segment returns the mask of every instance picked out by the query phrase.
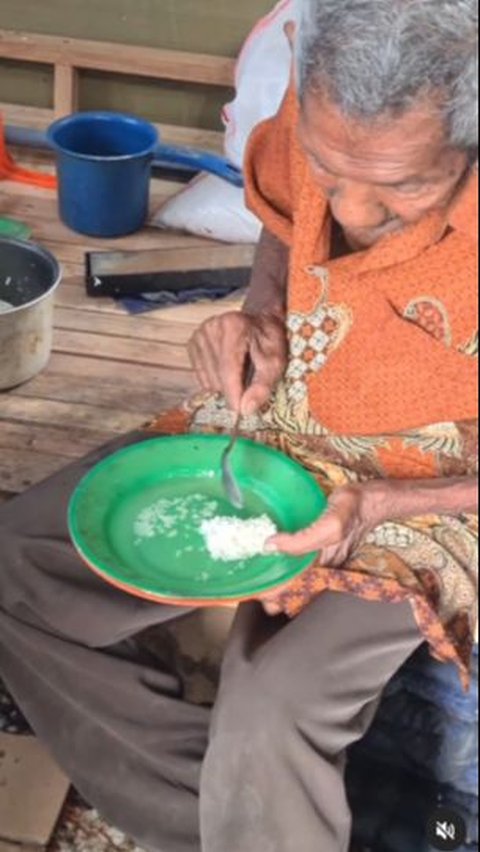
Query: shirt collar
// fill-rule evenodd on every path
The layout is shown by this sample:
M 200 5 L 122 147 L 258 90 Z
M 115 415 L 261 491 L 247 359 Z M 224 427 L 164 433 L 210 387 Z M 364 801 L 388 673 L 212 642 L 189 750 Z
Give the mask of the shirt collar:
M 476 168 L 469 177 L 461 191 L 449 208 L 428 214 L 419 222 L 393 235 L 388 236 L 363 254 L 360 264 L 360 273 L 396 265 L 412 259 L 441 240 L 449 227 L 464 234 L 476 244 L 478 231 L 478 176 Z
M 451 206 L 449 213 L 448 221 L 453 230 L 461 232 L 468 237 L 476 244 L 478 240 L 478 168 L 476 165 L 471 173 L 462 190 Z

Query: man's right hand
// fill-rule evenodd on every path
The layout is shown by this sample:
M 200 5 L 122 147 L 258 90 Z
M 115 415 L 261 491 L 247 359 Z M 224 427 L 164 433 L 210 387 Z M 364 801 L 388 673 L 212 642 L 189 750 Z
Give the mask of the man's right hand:
M 188 347 L 191 361 L 202 387 L 207 391 L 223 394 L 232 410 L 247 415 L 257 412 L 269 399 L 276 385 L 283 375 L 287 364 L 287 339 L 285 325 L 280 319 L 269 314 L 252 315 L 238 312 L 231 312 L 205 321 L 193 336 Z M 251 358 L 255 371 L 252 383 L 246 391 L 243 386 L 244 370 L 247 354 Z

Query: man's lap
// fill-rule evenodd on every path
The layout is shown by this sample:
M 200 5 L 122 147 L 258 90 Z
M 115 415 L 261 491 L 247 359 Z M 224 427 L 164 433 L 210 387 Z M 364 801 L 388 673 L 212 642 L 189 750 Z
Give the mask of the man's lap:
M 70 498 L 77 484 L 90 468 L 115 451 L 148 438 L 146 433 L 139 431 L 118 438 L 77 461 L 0 507 L 0 606 L 29 623 L 41 625 L 74 640 L 98 646 L 113 644 L 151 625 L 182 615 L 186 609 L 163 606 L 138 599 L 112 588 L 87 569 L 72 545 L 67 527 L 67 511 Z

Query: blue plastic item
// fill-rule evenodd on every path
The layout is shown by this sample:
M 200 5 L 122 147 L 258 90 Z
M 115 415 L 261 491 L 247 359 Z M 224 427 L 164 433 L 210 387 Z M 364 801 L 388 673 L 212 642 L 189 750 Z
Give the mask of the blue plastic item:
M 204 171 L 213 174 L 238 187 L 244 187 L 243 175 L 240 170 L 223 158 L 210 152 L 200 151 L 179 146 L 171 146 L 161 143 L 156 149 L 154 161 L 154 165 L 159 167 L 172 166 L 176 168 L 184 168 L 194 172 Z
M 213 173 L 238 186 L 243 185 L 242 173 L 223 158 L 209 153 L 160 144 L 157 130 L 152 124 L 136 117 L 112 112 L 85 112 L 66 117 L 52 124 L 47 133 L 48 143 L 56 150 L 59 185 L 59 214 L 66 225 L 82 234 L 99 237 L 120 237 L 139 230 L 145 223 L 148 211 L 150 177 L 152 165 L 171 166 Z
M 56 121 L 49 129 L 48 137 L 57 154 L 59 210 L 62 221 L 73 230 L 85 235 L 101 237 L 119 237 L 139 230 L 147 219 L 151 165 L 158 140 L 156 130 L 149 124 L 134 118 L 100 113 L 82 113 Z
M 8 145 L 25 146 L 41 150 L 50 147 L 49 141 L 45 132 L 31 128 L 24 127 L 13 125 L 7 125 L 4 127 L 5 139 Z

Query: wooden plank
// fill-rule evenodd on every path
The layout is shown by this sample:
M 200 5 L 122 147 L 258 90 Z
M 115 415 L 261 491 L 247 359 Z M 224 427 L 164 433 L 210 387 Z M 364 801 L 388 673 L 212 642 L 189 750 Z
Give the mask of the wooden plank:
M 98 313 L 103 315 L 126 316 L 126 312 L 119 302 L 112 298 L 108 297 L 100 297 L 94 298 L 87 296 L 83 276 L 71 275 L 65 278 L 61 283 L 55 295 L 55 304 L 57 307 L 75 309 L 80 312 Z M 157 314 L 157 312 L 152 312 L 152 315 Z
M 81 331 L 104 335 L 108 337 L 127 337 L 135 339 L 149 340 L 159 343 L 165 343 L 183 345 L 187 344 L 193 333 L 192 325 L 178 322 L 169 322 L 162 319 L 149 319 L 149 315 L 134 316 L 122 314 L 106 315 L 80 311 L 69 308 L 64 308 L 57 306 L 55 313 L 55 328 L 63 330 Z
M 55 329 L 53 346 L 55 351 L 64 353 L 77 354 L 103 359 L 140 364 L 154 365 L 189 370 L 190 364 L 185 346 L 123 337 L 110 337 L 106 338 L 102 335 L 70 330 Z
M 163 252 L 170 250 L 177 252 L 181 250 L 190 250 L 196 247 L 202 248 L 206 245 L 215 249 L 222 247 L 217 243 L 210 242 L 200 237 L 193 237 L 183 232 L 167 231 L 155 228 L 146 228 L 134 235 L 118 239 L 99 239 L 79 234 L 73 232 L 57 219 L 41 218 L 43 219 L 30 219 L 35 238 L 56 248 L 61 255 L 61 259 L 78 262 L 83 260 L 87 251 L 114 251 L 120 248 L 127 250 L 137 251 L 157 249 Z M 16 213 L 16 218 L 22 218 Z M 215 257 L 215 250 L 211 255 Z
M 223 256 L 237 258 L 240 264 L 249 262 L 254 253 L 254 246 L 246 244 L 226 244 L 215 240 L 193 235 L 183 231 L 147 226 L 137 233 L 123 238 L 109 239 L 88 237 L 74 232 L 59 220 L 57 199 L 51 190 L 33 187 L 9 181 L 5 181 L 0 184 L 0 209 L 2 213 L 29 222 L 33 228 L 37 239 L 54 243 L 67 244 L 72 247 L 64 252 L 65 259 L 79 261 L 86 251 L 106 251 L 118 249 L 123 250 L 201 248 L 205 251 L 212 250 L 212 256 L 218 254 L 219 266 Z M 152 216 L 157 209 L 184 185 L 154 179 L 151 183 L 150 204 Z
M 140 232 L 136 240 L 130 237 L 116 243 L 109 240 L 100 241 L 92 238 L 75 236 L 59 239 L 63 227 L 58 223 L 54 223 L 45 225 L 32 223 L 34 237 L 53 252 L 62 265 L 66 263 L 72 263 L 84 266 L 86 253 L 90 251 L 109 250 L 113 248 L 120 248 L 136 250 L 139 244 L 144 248 L 155 246 L 160 247 L 166 251 L 171 250 L 175 253 L 171 255 L 175 260 L 175 266 L 178 267 L 178 253 L 196 248 L 202 248 L 209 243 L 201 238 L 190 237 L 186 234 L 149 230 Z M 221 248 L 220 244 L 211 243 L 213 250 L 210 256 L 210 263 L 215 256 L 216 250 Z M 209 256 L 207 251 L 204 256 Z M 237 256 L 241 257 L 240 251 Z M 244 256 L 249 256 L 246 252 Z
M 196 386 L 192 371 L 176 370 L 172 365 L 165 367 L 124 363 L 116 361 L 99 360 L 88 356 L 53 352 L 48 365 L 48 374 L 55 374 L 64 378 L 67 384 L 74 384 L 80 376 L 97 387 L 102 387 L 104 383 L 116 384 L 122 388 L 125 395 L 130 394 L 133 388 L 148 389 L 151 394 L 160 391 L 175 391 L 192 389 Z M 25 393 L 27 388 L 35 388 L 40 376 L 18 389 L 18 393 Z
M 160 133 L 162 140 L 169 144 L 180 145 L 198 149 L 203 149 L 217 153 L 224 154 L 224 133 L 220 131 L 207 130 L 200 128 L 192 128 L 162 123 L 155 125 Z
M 77 68 L 94 70 L 120 74 L 130 74 L 158 79 L 225 86 L 233 86 L 234 82 L 235 60 L 230 58 L 162 49 L 84 40 L 22 32 L 0 30 L 0 57 L 21 61 L 51 64 L 70 64 Z
M 83 258 L 85 250 L 106 251 L 114 250 L 120 247 L 130 250 L 145 250 L 164 246 L 166 248 L 199 247 L 218 244 L 203 237 L 191 235 L 184 231 L 169 230 L 147 225 L 136 234 L 117 239 L 97 239 L 79 234 L 72 231 L 58 219 L 57 198 L 34 198 L 32 187 L 29 193 L 0 193 L 0 213 L 22 221 L 28 221 L 32 228 L 35 240 L 58 242 L 80 247 L 84 250 L 79 252 L 79 256 Z M 178 185 L 172 184 L 170 190 L 151 195 L 150 206 L 152 219 L 160 208 L 174 193 Z M 39 171 L 33 160 L 24 160 L 21 165 Z
M 162 123 L 154 123 L 161 136 L 162 140 L 169 144 L 184 145 L 188 147 L 204 149 L 218 153 L 224 153 L 224 136 L 222 132 L 196 128 L 184 127 Z M 46 130 L 55 118 L 54 110 L 0 102 L 0 112 L 3 116 L 5 124 L 29 128 L 37 130 Z
M 0 454 L 2 458 L 4 450 L 32 451 L 54 456 L 57 455 L 66 458 L 76 458 L 87 453 L 98 446 L 108 441 L 111 433 L 107 431 L 85 429 L 74 427 L 60 427 L 53 425 L 41 425 L 0 420 Z
M 60 456 L 31 451 L 10 449 L 2 451 L 0 469 L 0 490 L 13 494 L 19 493 L 46 478 L 65 466 L 66 459 Z
M 44 371 L 34 380 L 17 389 L 16 396 L 80 404 L 84 404 L 99 407 L 104 407 L 140 415 L 147 420 L 163 411 L 182 403 L 186 397 L 192 393 L 195 387 L 195 383 L 192 374 L 186 374 L 187 378 L 171 388 L 165 388 L 159 380 L 149 383 L 132 382 L 127 385 L 108 374 L 103 378 L 92 378 L 79 375 L 73 380 L 68 376 Z M 0 421 L 0 434 L 3 427 Z
M 54 91 L 53 96 L 55 117 L 60 118 L 75 112 L 78 108 L 78 73 L 76 69 L 69 64 L 56 64 L 54 68 Z
M 29 185 L 6 180 L 2 180 L 1 185 L 2 191 L 14 197 L 23 195 L 24 196 L 32 197 L 34 191 L 36 197 L 39 198 L 51 199 L 55 197 L 54 190 L 47 188 L 37 187 L 33 190 L 32 186 Z
M 66 279 L 62 281 L 55 295 L 55 303 L 56 307 L 75 309 L 79 311 L 106 315 L 125 316 L 126 312 L 119 302 L 109 297 L 96 298 L 88 297 L 85 291 L 85 285 L 81 276 L 68 276 L 68 284 Z
M 99 406 L 69 403 L 50 400 L 22 397 L 14 395 L 7 395 L 2 398 L 1 417 L 7 420 L 28 424 L 42 424 L 48 426 L 53 423 L 59 426 L 66 426 L 72 430 L 77 427 L 110 433 L 121 434 L 139 427 L 144 422 L 144 417 L 140 414 Z
M 61 264 L 62 282 L 64 286 L 74 279 L 84 278 L 84 262 L 64 261 Z
M 58 213 L 58 205 L 56 194 L 51 190 L 47 190 L 10 181 L 3 181 L 0 185 L 0 203 L 3 208 L 11 208 L 19 215 L 30 215 L 33 221 L 46 219 L 59 224 Z M 150 185 L 150 203 L 152 214 L 164 202 L 177 192 L 184 189 L 184 184 L 176 182 L 153 178 Z M 168 231 L 152 227 L 152 231 L 158 234 L 180 233 L 185 236 L 184 232 Z M 131 241 L 140 235 L 138 233 L 124 239 Z M 74 238 L 75 234 L 67 228 L 68 233 Z
M 60 241 L 85 242 L 85 237 L 72 231 L 58 220 L 58 203 L 55 195 L 51 190 L 48 197 L 39 196 L 36 189 L 19 184 L 9 182 L 7 192 L 1 190 L 8 185 L 4 182 L 0 186 L 0 208 L 4 214 L 8 213 L 20 219 L 28 218 L 41 236 L 40 228 L 51 229 L 46 231 L 47 237 L 52 233 L 57 234 Z M 154 179 L 151 183 L 150 204 L 152 217 L 159 207 L 175 194 L 183 185 Z M 165 230 L 151 226 L 148 231 L 150 238 L 155 234 L 161 245 L 162 240 L 176 235 L 185 238 L 186 232 L 170 230 Z M 129 244 L 139 239 L 141 246 L 143 230 L 138 233 L 125 238 Z M 35 163 L 31 159 L 28 165 L 33 167 Z M 113 245 L 118 245 L 119 240 L 112 240 Z M 205 242 L 205 238 L 195 238 Z M 105 245 L 103 239 L 100 245 Z
M 9 145 L 8 148 L 17 165 L 44 174 L 51 175 L 55 175 L 55 164 L 52 152 L 44 150 Z M 55 195 L 52 187 L 51 193 L 52 197 Z
M 54 114 L 52 109 L 27 106 L 12 103 L 0 102 L 0 111 L 6 124 L 25 127 L 37 130 L 45 130 L 53 120 Z
M 40 193 L 39 189 L 8 181 L 0 183 L 0 208 L 3 214 L 7 214 L 25 220 L 34 225 L 39 220 L 51 221 L 58 218 L 58 204 L 56 196 L 51 190 L 48 195 Z
M 40 189 L 10 181 L 0 183 L 0 204 L 18 209 L 18 215 L 31 215 L 33 219 L 47 220 L 53 223 L 60 224 L 58 217 L 58 205 L 56 194 L 49 189 L 47 195 L 45 189 L 41 194 Z M 161 204 L 166 201 L 177 192 L 184 189 L 186 185 L 177 182 L 164 180 L 155 177 L 150 182 L 150 197 L 152 213 Z M 161 229 L 152 227 L 156 234 L 185 233 L 174 231 L 165 231 Z M 34 158 L 38 153 L 26 149 L 30 154 L 30 161 L 33 166 Z M 131 241 L 138 237 L 142 232 L 138 233 L 124 239 Z M 78 236 L 64 225 L 71 237 Z

